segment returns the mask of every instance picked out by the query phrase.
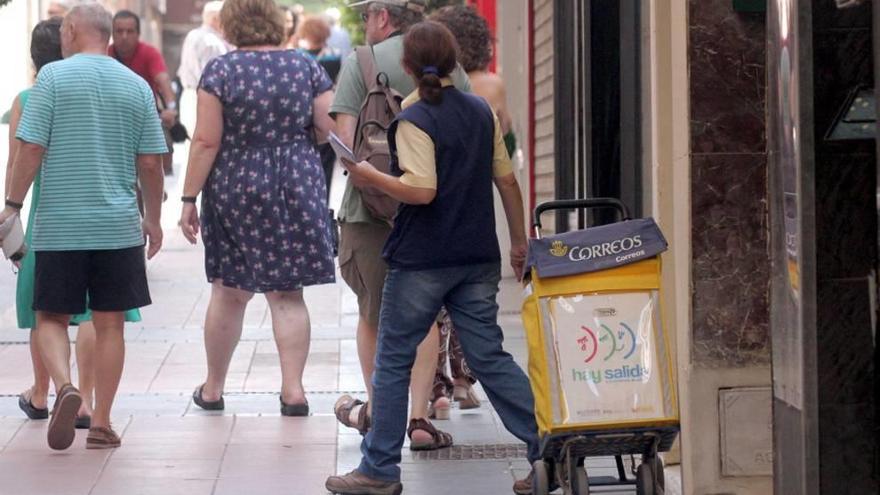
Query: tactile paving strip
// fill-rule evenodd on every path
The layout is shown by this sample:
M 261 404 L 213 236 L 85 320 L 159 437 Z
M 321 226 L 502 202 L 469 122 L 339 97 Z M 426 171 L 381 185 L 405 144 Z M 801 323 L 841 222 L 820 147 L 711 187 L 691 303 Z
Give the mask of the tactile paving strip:
M 527 455 L 527 447 L 523 444 L 474 444 L 472 445 L 455 445 L 449 448 L 441 449 L 433 451 L 416 451 L 412 452 L 413 459 L 420 460 L 478 460 L 482 459 L 495 460 L 517 458 L 525 458 Z

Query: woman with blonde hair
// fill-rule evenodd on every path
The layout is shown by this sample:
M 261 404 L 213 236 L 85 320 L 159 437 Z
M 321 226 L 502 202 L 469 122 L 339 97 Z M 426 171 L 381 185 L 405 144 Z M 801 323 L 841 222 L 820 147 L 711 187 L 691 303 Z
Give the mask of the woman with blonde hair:
M 284 16 L 273 0 L 225 0 L 220 20 L 228 41 L 239 49 L 213 59 L 204 70 L 198 91 L 198 117 L 185 180 L 181 224 L 185 237 L 194 244 L 200 232 L 205 246 L 205 268 L 212 290 L 205 323 L 205 342 L 208 365 L 207 380 L 192 394 L 195 404 L 207 410 L 224 409 L 223 388 L 231 357 L 241 335 L 245 309 L 254 293 L 264 293 L 269 305 L 282 374 L 280 401 L 283 416 L 308 416 L 309 410 L 302 380 L 310 342 L 310 322 L 302 291 L 305 286 L 335 282 L 327 206 L 324 200 L 324 178 L 314 136 L 326 134 L 334 125 L 327 112 L 333 97 L 332 84 L 323 69 L 313 60 L 296 51 L 280 48 L 284 38 Z M 200 219 L 195 198 L 202 193 Z

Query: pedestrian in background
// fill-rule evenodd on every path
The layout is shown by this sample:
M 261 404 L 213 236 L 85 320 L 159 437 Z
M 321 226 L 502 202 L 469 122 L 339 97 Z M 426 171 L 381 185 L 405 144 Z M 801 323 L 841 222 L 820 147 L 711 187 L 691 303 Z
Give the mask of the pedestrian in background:
M 328 46 L 339 51 L 343 59 L 347 58 L 352 53 L 352 47 L 350 34 L 345 28 L 340 25 L 341 11 L 334 7 L 327 10 L 326 15 L 327 21 L 331 28 L 331 32 L 327 42 Z
M 402 490 L 399 465 L 406 426 L 407 385 L 417 349 L 441 307 L 445 304 L 457 326 L 466 356 L 507 430 L 527 444 L 529 461 L 540 458 L 533 398 L 528 378 L 503 347 L 503 333 L 497 322 L 496 296 L 499 289 L 501 259 L 495 225 L 493 181 L 500 194 L 511 235 L 511 263 L 518 278 L 522 276 L 527 249 L 522 198 L 503 140 L 499 121 L 486 101 L 455 88 L 450 77 L 456 66 L 456 41 L 444 25 L 428 20 L 410 28 L 403 39 L 403 65 L 419 87 L 403 101 L 403 109 L 389 131 L 389 143 L 393 153 L 392 176 L 379 171 L 367 161 L 345 164 L 352 178 L 382 190 L 402 202 L 382 255 L 389 267 L 384 289 L 373 388 L 373 427 L 362 441 L 360 467 L 345 475 L 328 477 L 326 488 L 336 494 L 399 494 Z M 514 492 L 531 491 L 530 480 L 517 480 Z
M 161 154 L 167 152 L 151 89 L 142 79 L 106 55 L 112 28 L 110 13 L 97 3 L 77 5 L 65 16 L 61 29 L 62 51 L 66 59 L 43 66 L 24 108 L 15 137 L 20 141 L 4 210 L 0 214 L 0 223 L 21 210 L 26 193 L 39 172 L 42 182 L 33 224 L 32 247 L 35 254 L 34 306 L 39 350 L 57 392 L 47 436 L 51 449 L 67 449 L 73 441 L 76 416 L 83 402 L 81 393 L 70 382 L 70 348 L 67 331 L 71 316 L 90 310 L 96 331 L 95 374 L 95 406 L 86 445 L 89 449 L 115 448 L 122 443 L 110 424 L 111 409 L 122 373 L 124 358 L 124 312 L 150 304 L 144 257 L 145 236 L 148 242 L 147 257 L 155 256 L 162 244 L 160 221 L 162 187 Z M 142 185 L 145 210 L 143 221 L 138 210 L 135 188 L 138 175 Z
M 328 46 L 327 41 L 330 35 L 330 27 L 322 16 L 307 16 L 299 25 L 296 36 L 299 46 L 298 50 L 317 61 L 327 73 L 331 80 L 335 82 L 341 68 L 342 59 L 339 51 Z M 333 177 L 336 156 L 330 144 L 325 141 L 319 143 L 318 148 L 325 178 L 327 202 L 329 202 L 331 185 Z
M 444 25 L 452 32 L 458 44 L 458 61 L 467 73 L 474 94 L 487 100 L 500 121 L 508 153 L 512 155 L 515 144 L 511 130 L 511 118 L 507 109 L 505 85 L 501 77 L 488 70 L 493 54 L 494 38 L 485 19 L 472 6 L 446 6 L 432 14 L 430 18 Z M 462 410 L 480 407 L 480 401 L 473 388 L 476 381 L 467 364 L 452 320 L 445 308 L 440 318 L 440 349 L 431 402 L 431 413 L 449 408 L 449 399 L 454 399 Z M 446 373 L 447 363 L 449 367 L 451 378 Z
M 56 17 L 63 17 L 74 6 L 85 2 L 89 0 L 57 0 L 49 2 L 47 9 L 47 18 Z
M 33 309 L 35 254 L 30 249 L 21 260 L 16 282 L 16 311 L 18 328 L 31 330 L 30 351 L 34 376 L 34 384 L 18 396 L 19 406 L 30 419 L 47 419 L 49 414 L 47 406 L 50 377 L 40 353 L 36 336 L 36 316 Z M 88 429 L 94 404 L 94 362 L 95 330 L 91 320 L 91 311 L 74 316 L 70 323 L 78 326 L 75 349 L 78 373 L 78 383 L 83 402 L 77 414 L 76 425 L 77 429 Z M 38 75 L 41 68 L 47 64 L 62 59 L 61 42 L 61 30 L 62 18 L 54 17 L 37 24 L 32 33 L 30 49 L 33 63 Z M 26 89 L 17 96 L 12 107 L 9 137 L 9 153 L 6 172 L 6 195 L 8 195 L 19 142 L 15 137 L 21 115 L 30 95 L 31 89 Z M 35 215 L 39 202 L 42 179 L 37 174 L 33 184 L 25 238 L 26 245 L 31 245 Z M 136 322 L 141 320 L 137 308 L 125 313 L 126 321 Z
M 113 16 L 113 43 L 108 50 L 108 54 L 143 78 L 150 86 L 158 103 L 157 108 L 165 134 L 167 147 L 169 151 L 162 157 L 165 174 L 170 176 L 173 172 L 173 142 L 169 131 L 177 120 L 178 115 L 176 95 L 171 84 L 171 78 L 169 74 L 163 57 L 158 49 L 140 40 L 140 18 L 133 12 L 126 10 L 120 10 Z
M 506 89 L 503 79 L 497 74 L 489 71 L 489 66 L 493 59 L 495 40 L 486 20 L 471 6 L 460 5 L 443 7 L 432 14 L 431 19 L 444 24 L 454 35 L 459 45 L 458 60 L 468 75 L 473 93 L 487 100 L 499 119 L 505 139 L 505 144 L 511 156 L 515 150 L 515 139 L 512 133 L 512 121 L 506 101 Z
M 298 3 L 292 6 L 283 6 L 282 10 L 284 14 L 284 33 L 282 47 L 289 49 L 296 49 L 298 46 L 298 40 L 296 36 L 297 30 L 304 14 L 304 7 Z
M 387 266 L 381 255 L 382 249 L 391 232 L 388 222 L 374 217 L 364 204 L 360 192 L 352 181 L 348 180 L 339 214 L 340 224 L 339 266 L 342 277 L 357 296 L 359 315 L 357 334 L 358 355 L 367 392 L 367 404 L 346 394 L 340 397 L 333 409 L 340 423 L 364 433 L 370 428 L 370 412 L 369 399 L 372 394 L 372 381 L 379 330 L 379 317 Z M 348 4 L 360 12 L 377 73 L 385 73 L 391 89 L 402 95 L 411 93 L 417 86 L 405 71 L 401 61 L 403 53 L 403 35 L 410 26 L 424 20 L 425 0 L 364 0 Z M 429 325 L 430 333 L 419 349 L 412 375 L 409 437 L 412 443 L 425 451 L 452 445 L 452 436 L 435 428 L 428 420 L 428 409 L 439 346 L 439 331 L 436 325 Z M 369 82 L 365 81 L 356 52 L 343 63 L 331 111 L 336 120 L 337 134 L 353 150 L 359 112 L 368 95 Z M 469 91 L 467 76 L 457 67 L 452 77 L 458 87 Z
M 177 74 L 182 86 L 180 109 L 180 120 L 188 130 L 192 131 L 195 127 L 197 96 L 197 88 L 203 72 L 208 62 L 214 58 L 228 52 L 230 47 L 222 35 L 219 15 L 223 5 L 223 1 L 210 1 L 204 4 L 202 12 L 202 25 L 187 34 L 182 45 L 180 65 Z
M 193 401 L 205 410 L 224 409 L 223 391 L 230 360 L 241 335 L 245 310 L 254 293 L 264 293 L 269 304 L 275 339 L 282 365 L 281 414 L 288 416 L 308 416 L 309 408 L 303 385 L 303 375 L 310 344 L 309 312 L 303 300 L 303 287 L 334 282 L 335 278 L 323 176 L 313 131 L 325 136 L 334 125 L 327 112 L 333 97 L 331 81 L 316 61 L 296 51 L 281 48 L 284 35 L 284 15 L 272 0 L 226 0 L 220 15 L 223 31 L 236 50 L 208 62 L 198 90 L 198 117 L 185 180 L 181 224 L 185 237 L 194 244 L 200 231 L 205 248 L 206 275 L 211 285 L 211 297 L 205 321 L 205 344 L 209 371 L 205 382 L 194 390 Z M 194 203 L 201 192 L 202 219 Z
M 335 81 L 340 71 L 342 58 L 340 51 L 329 46 L 327 42 L 331 33 L 330 27 L 323 16 L 314 16 L 308 16 L 299 24 L 296 35 L 300 51 L 315 59 L 327 72 L 331 80 Z

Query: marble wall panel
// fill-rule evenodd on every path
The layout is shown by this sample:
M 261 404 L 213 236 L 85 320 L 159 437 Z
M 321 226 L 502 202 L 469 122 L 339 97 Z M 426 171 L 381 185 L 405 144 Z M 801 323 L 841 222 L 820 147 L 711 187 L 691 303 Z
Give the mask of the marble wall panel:
M 766 191 L 766 154 L 704 154 L 692 156 L 692 202 L 693 360 L 707 366 L 737 366 L 769 363 L 769 257 Z
M 763 152 L 765 148 L 765 94 L 766 88 L 765 65 L 765 27 L 764 16 L 760 14 L 745 14 L 733 12 L 731 0 L 689 0 L 689 38 L 692 151 L 696 153 L 719 152 Z
M 715 367 L 767 364 L 769 360 L 769 264 L 767 200 L 766 113 L 766 27 L 763 14 L 736 13 L 730 0 L 689 0 L 689 54 L 691 134 L 693 337 L 693 360 L 697 365 Z

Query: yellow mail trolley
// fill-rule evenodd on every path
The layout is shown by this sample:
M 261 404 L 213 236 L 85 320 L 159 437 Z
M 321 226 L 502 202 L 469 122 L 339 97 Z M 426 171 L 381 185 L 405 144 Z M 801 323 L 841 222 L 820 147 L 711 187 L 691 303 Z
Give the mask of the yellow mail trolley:
M 630 220 L 625 204 L 613 198 L 591 199 L 554 201 L 538 205 L 533 216 L 537 237 L 530 240 L 527 278 L 522 314 L 527 336 L 529 358 L 528 371 L 534 395 L 542 458 L 534 463 L 533 494 L 546 495 L 555 484 L 564 488 L 566 494 L 589 495 L 591 486 L 634 484 L 639 495 L 662 495 L 664 488 L 663 465 L 656 453 L 670 449 L 679 431 L 677 393 L 668 338 L 661 322 L 660 300 L 661 276 L 660 255 L 668 246 L 653 218 Z M 548 210 L 612 208 L 622 221 L 541 238 L 540 215 Z M 587 456 L 615 456 L 617 477 L 589 477 L 583 462 Z M 631 456 L 634 477 L 627 476 L 623 461 L 625 455 Z M 635 455 L 642 456 L 636 469 Z

